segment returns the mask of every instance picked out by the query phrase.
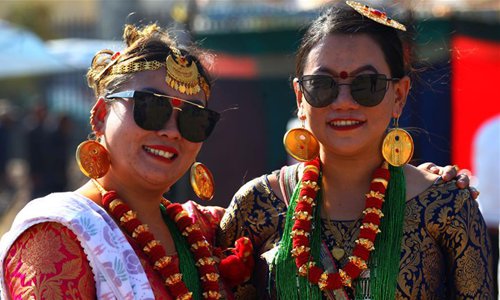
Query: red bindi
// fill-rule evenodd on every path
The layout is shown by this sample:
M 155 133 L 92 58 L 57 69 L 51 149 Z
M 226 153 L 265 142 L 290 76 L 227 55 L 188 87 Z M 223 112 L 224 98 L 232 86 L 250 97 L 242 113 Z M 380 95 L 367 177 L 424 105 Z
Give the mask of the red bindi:
M 171 102 L 173 107 L 179 107 L 181 105 L 182 101 L 180 99 L 176 98 L 172 98 Z
M 348 77 L 348 73 L 345 71 L 341 71 L 339 75 L 341 79 L 346 79 Z

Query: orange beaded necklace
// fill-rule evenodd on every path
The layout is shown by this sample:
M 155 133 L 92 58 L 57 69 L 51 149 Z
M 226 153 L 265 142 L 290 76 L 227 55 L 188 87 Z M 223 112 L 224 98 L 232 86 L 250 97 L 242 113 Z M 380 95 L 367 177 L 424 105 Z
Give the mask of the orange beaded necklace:
M 186 300 L 196 298 L 183 281 L 183 277 L 178 264 L 173 263 L 172 256 L 167 256 L 164 248 L 149 230 L 147 224 L 142 223 L 137 217 L 136 212 L 132 211 L 128 205 L 121 200 L 115 191 L 106 191 L 102 197 L 102 203 L 105 208 L 119 223 L 124 229 L 137 243 L 148 258 L 152 266 L 161 276 L 167 289 L 176 300 Z M 166 213 L 171 220 L 175 222 L 177 228 L 183 235 L 190 246 L 190 250 L 196 263 L 201 284 L 203 299 L 220 299 L 222 296 L 220 292 L 219 274 L 212 253 L 211 247 L 201 231 L 198 225 L 194 223 L 187 213 L 179 203 L 170 203 L 167 199 L 162 199 L 162 204 L 166 210 Z

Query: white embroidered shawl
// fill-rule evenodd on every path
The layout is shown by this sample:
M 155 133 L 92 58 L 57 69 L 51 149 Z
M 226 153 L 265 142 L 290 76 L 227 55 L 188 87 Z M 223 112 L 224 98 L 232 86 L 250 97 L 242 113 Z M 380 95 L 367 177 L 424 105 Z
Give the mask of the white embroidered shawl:
M 4 260 L 9 249 L 16 239 L 28 228 L 41 222 L 57 222 L 69 228 L 75 233 L 83 248 L 93 271 L 98 299 L 133 299 L 154 300 L 154 295 L 144 270 L 135 252 L 120 229 L 106 211 L 90 200 L 74 192 L 67 192 L 63 193 L 54 193 L 42 198 L 35 199 L 27 204 L 16 217 L 10 230 L 0 239 L 0 281 L 1 299 L 9 299 L 7 295 L 7 284 L 4 279 Z

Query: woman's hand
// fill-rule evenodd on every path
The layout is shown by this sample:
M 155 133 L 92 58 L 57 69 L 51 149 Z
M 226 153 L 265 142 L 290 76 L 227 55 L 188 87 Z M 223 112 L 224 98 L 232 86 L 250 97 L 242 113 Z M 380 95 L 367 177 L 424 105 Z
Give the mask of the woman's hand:
M 472 196 L 475 200 L 479 195 L 479 191 L 474 187 L 470 186 L 470 171 L 463 169 L 464 170 L 459 170 L 458 166 L 454 165 L 448 165 L 444 167 L 437 166 L 437 165 L 431 162 L 425 162 L 427 163 L 420 164 L 417 168 L 439 175 L 440 175 L 445 182 L 453 179 L 457 179 L 457 186 L 461 189 L 469 188 Z

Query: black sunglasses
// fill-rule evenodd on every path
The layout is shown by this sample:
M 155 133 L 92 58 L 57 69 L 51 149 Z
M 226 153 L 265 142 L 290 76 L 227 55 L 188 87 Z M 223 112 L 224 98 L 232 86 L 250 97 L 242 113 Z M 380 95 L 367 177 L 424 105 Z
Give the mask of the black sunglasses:
M 107 100 L 120 99 L 134 99 L 133 113 L 135 123 L 144 130 L 156 131 L 162 129 L 170 118 L 174 109 L 179 110 L 177 124 L 180 134 L 188 141 L 197 143 L 206 140 L 213 130 L 216 124 L 220 118 L 220 114 L 194 102 L 170 96 L 143 91 L 139 91 L 130 90 L 110 94 L 105 97 Z M 181 107 L 173 106 L 171 101 L 179 101 L 188 105 L 182 105 Z
M 355 77 L 351 83 L 338 83 L 332 76 L 326 75 L 305 75 L 300 77 L 298 81 L 307 102 L 312 106 L 318 108 L 325 107 L 335 101 L 339 93 L 339 87 L 342 85 L 350 85 L 352 98 L 359 104 L 363 106 L 370 107 L 378 105 L 383 99 L 387 90 L 388 82 L 397 81 L 401 78 L 388 78 L 383 74 L 362 74 Z

